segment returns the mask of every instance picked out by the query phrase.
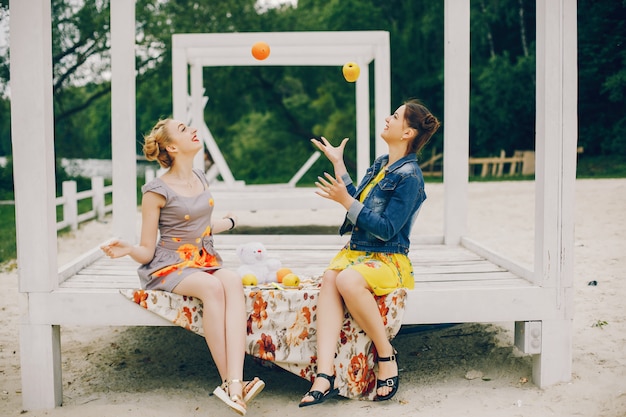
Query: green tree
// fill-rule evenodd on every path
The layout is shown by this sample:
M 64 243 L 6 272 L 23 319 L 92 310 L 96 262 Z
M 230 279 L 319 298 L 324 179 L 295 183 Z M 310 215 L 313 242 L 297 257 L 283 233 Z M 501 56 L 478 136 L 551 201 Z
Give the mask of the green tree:
M 10 137 L 11 122 L 10 119 L 10 101 L 6 94 L 9 76 L 8 46 L 0 44 L 0 156 L 6 156 L 11 155 L 11 149 L 12 149 Z M 4 39 L 8 39 L 8 0 L 0 0 L 0 32 L 0 36 Z
M 443 1 L 415 0 L 299 0 L 297 8 L 287 6 L 266 10 L 255 9 L 256 0 L 216 0 L 208 2 L 193 0 L 136 0 L 137 41 L 137 153 L 144 134 L 158 118 L 171 115 L 171 40 L 173 33 L 187 33 L 376 30 L 389 31 L 391 46 L 391 94 L 392 108 L 411 97 L 421 98 L 443 120 L 444 12 Z M 250 182 L 278 182 L 287 181 L 312 152 L 310 137 L 323 135 L 337 142 L 344 137 L 355 137 L 355 86 L 344 81 L 339 67 L 250 67 L 204 68 L 204 79 L 208 100 L 204 118 L 237 178 Z M 470 150 L 474 156 L 531 148 L 534 143 L 535 2 L 531 0 L 477 0 L 471 2 L 471 85 Z M 57 156 L 110 157 L 110 84 L 104 76 L 109 69 L 109 0 L 74 2 L 52 0 L 56 148 Z M 585 147 L 585 154 L 625 153 L 626 116 L 620 110 L 626 86 L 625 2 L 579 1 L 579 76 L 580 144 Z M 8 102 L 0 100 L 0 152 L 10 152 Z M 7 51 L 0 51 L 0 85 L 5 87 L 9 77 Z M 316 174 L 330 167 L 322 157 L 305 180 L 311 182 Z M 354 167 L 355 140 L 350 141 L 346 156 L 350 170 Z M 7 20 L 8 0 L 0 0 L 0 20 Z M 441 150 L 443 135 L 438 133 L 430 146 Z M 379 133 L 372 130 L 372 141 Z
M 513 60 L 506 51 L 501 55 L 496 55 L 475 73 L 472 83 L 471 107 L 472 111 L 470 154 L 476 156 L 497 155 L 503 149 L 509 154 L 516 150 L 534 150 L 535 98 L 535 85 L 534 78 L 535 62 L 534 55 L 527 57 L 521 56 Z
M 470 154 L 476 156 L 486 156 L 499 154 L 500 150 L 504 150 L 510 155 L 513 151 L 534 149 L 535 101 L 535 31 L 534 21 L 535 3 L 527 0 L 481 0 L 472 3 L 471 16 L 471 36 L 472 48 L 471 52 L 470 141 Z
M 579 96 L 579 145 L 583 146 L 585 154 L 593 155 L 614 153 L 626 155 L 626 114 L 623 109 L 626 98 L 626 2 L 622 1 L 605 2 L 590 0 L 580 0 L 578 10 L 578 34 Z

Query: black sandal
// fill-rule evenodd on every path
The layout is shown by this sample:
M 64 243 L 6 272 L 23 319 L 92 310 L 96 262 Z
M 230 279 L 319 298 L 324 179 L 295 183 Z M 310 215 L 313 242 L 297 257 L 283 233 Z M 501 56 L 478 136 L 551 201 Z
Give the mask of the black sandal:
M 376 390 L 382 387 L 390 387 L 391 391 L 387 394 L 383 396 L 377 394 L 373 401 L 385 401 L 390 399 L 397 393 L 399 386 L 399 377 L 397 374 L 396 376 L 383 380 L 377 379 L 376 384 Z M 388 362 L 393 361 L 397 362 L 397 352 L 394 348 L 394 354 L 388 357 L 379 357 L 378 360 L 380 362 Z
M 314 401 L 302 401 L 299 403 L 299 407 L 309 406 L 322 403 L 328 399 L 334 397 L 339 394 L 339 389 L 335 388 L 334 387 L 335 376 L 331 376 L 323 373 L 318 373 L 315 377 L 320 377 L 325 379 L 329 381 L 330 386 L 328 390 L 324 393 L 317 390 L 313 391 L 309 391 L 303 395 L 303 399 L 308 396 L 313 397 Z

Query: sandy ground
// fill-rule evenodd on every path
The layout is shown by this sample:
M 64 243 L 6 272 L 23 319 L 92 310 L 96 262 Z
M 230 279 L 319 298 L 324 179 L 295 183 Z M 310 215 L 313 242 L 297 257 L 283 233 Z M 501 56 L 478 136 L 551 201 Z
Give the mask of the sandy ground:
M 308 388 L 307 382 L 285 371 L 263 367 L 251 359 L 247 359 L 246 376 L 260 375 L 267 383 L 267 388 L 249 407 L 248 416 L 312 416 L 324 413 L 330 416 L 474 416 L 478 417 L 549 416 L 626 417 L 626 326 L 623 301 L 626 293 L 626 179 L 613 180 L 581 180 L 576 183 L 575 298 L 572 380 L 539 390 L 531 381 L 531 358 L 513 347 L 512 323 L 469 324 L 416 332 L 402 332 L 393 341 L 400 354 L 401 382 L 399 393 L 392 401 L 381 403 L 340 399 L 303 409 L 297 407 L 300 397 Z M 110 328 L 62 327 L 64 405 L 52 410 L 22 412 L 18 333 L 20 306 L 15 269 L 7 264 L 0 278 L 0 415 L 41 417 L 208 416 L 236 415 L 210 393 L 219 381 L 203 338 L 179 328 Z M 470 183 L 469 235 L 524 264 L 533 264 L 534 186 L 532 182 Z M 63 264 L 109 237 L 110 224 L 92 222 L 82 226 L 75 234 L 59 238 L 59 263 Z M 242 224 L 276 224 L 304 218 L 312 224 L 338 224 L 343 216 L 340 210 L 303 213 L 238 213 Z M 427 184 L 428 198 L 414 230 L 416 234 L 442 234 L 443 190 L 441 184 Z M 473 371 L 481 373 L 481 378 L 469 378 Z

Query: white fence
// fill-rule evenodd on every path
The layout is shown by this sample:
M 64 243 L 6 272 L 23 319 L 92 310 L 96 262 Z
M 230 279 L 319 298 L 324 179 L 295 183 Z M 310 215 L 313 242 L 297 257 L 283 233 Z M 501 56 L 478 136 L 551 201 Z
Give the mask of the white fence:
M 100 176 L 91 177 L 91 189 L 77 192 L 77 185 L 75 181 L 64 181 L 62 184 L 62 195 L 56 198 L 56 206 L 63 206 L 62 220 L 57 222 L 56 226 L 58 231 L 69 226 L 73 230 L 77 230 L 79 224 L 92 219 L 103 220 L 106 215 L 112 211 L 112 204 L 107 205 L 105 196 L 112 193 L 113 189 L 112 185 L 104 186 L 104 178 Z M 78 201 L 89 198 L 92 200 L 92 207 L 89 211 L 78 214 Z

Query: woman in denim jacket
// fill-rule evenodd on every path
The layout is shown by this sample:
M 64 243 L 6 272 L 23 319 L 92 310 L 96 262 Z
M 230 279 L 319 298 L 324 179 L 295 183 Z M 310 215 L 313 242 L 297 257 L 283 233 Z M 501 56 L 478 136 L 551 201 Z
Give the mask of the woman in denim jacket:
M 396 352 L 388 339 L 374 296 L 387 294 L 400 287 L 412 289 L 414 285 L 412 265 L 408 257 L 411 229 L 420 207 L 425 198 L 423 175 L 417 161 L 417 155 L 440 126 L 440 121 L 419 101 L 413 100 L 405 103 L 385 119 L 386 124 L 381 136 L 388 146 L 389 152 L 375 160 L 358 187 L 353 184 L 343 160 L 343 152 L 348 139 L 344 139 L 339 146 L 333 147 L 326 138 L 312 139 L 313 144 L 332 162 L 335 176 L 327 173 L 316 182 L 317 194 L 337 202 L 346 208 L 347 214 L 339 233 L 351 232 L 350 242 L 336 255 L 323 275 L 317 311 L 317 331 L 317 376 L 310 390 L 301 400 L 300 407 L 318 404 L 339 393 L 334 384 L 334 359 L 343 319 L 344 304 L 355 320 L 372 340 L 378 353 L 379 369 L 375 399 L 379 401 L 391 399 L 398 391 L 398 367 L 396 361 Z

